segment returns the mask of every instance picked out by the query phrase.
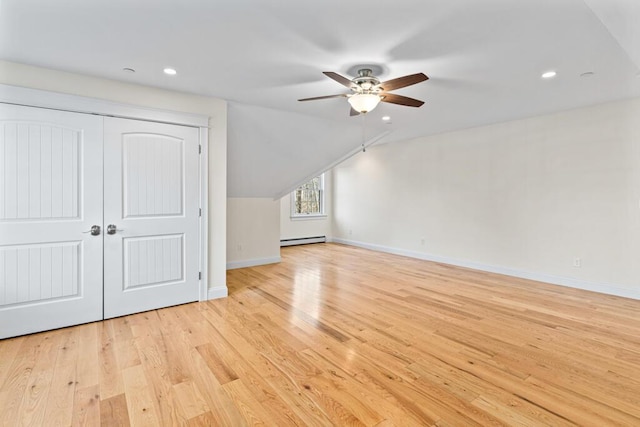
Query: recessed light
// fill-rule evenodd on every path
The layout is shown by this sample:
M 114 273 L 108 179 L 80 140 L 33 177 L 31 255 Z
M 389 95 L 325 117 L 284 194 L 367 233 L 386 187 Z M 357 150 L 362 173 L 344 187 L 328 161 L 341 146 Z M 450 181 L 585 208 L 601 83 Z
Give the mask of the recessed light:
M 547 71 L 540 76 L 545 79 L 549 79 L 554 77 L 558 74 L 554 71 Z
M 177 74 L 177 71 L 175 69 L 171 68 L 164 68 L 163 72 L 168 75 L 172 75 L 172 76 Z
M 134 73 L 136 72 L 135 69 L 127 67 L 126 67 L 121 70 L 127 73 Z
M 391 117 L 389 116 L 383 116 L 382 119 L 383 121 L 387 121 L 391 120 Z

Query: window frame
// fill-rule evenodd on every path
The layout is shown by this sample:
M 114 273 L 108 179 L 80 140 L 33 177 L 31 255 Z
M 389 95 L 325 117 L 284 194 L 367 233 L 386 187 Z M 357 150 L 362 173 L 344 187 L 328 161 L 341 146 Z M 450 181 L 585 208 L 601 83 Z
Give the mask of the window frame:
M 294 190 L 290 194 L 290 218 L 293 220 L 300 220 L 311 219 L 326 218 L 327 216 L 325 209 L 325 174 L 323 173 L 319 175 L 310 179 Z M 319 200 L 319 208 L 320 208 L 318 213 L 295 213 L 295 194 L 298 189 L 303 185 L 316 178 L 316 177 L 320 177 Z

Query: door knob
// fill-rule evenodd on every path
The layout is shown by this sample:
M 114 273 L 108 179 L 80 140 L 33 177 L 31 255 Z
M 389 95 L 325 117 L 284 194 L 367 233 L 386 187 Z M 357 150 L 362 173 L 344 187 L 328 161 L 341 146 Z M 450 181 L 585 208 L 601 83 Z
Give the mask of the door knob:
M 107 227 L 107 234 L 111 235 L 116 234 L 116 231 L 125 231 L 122 229 L 118 229 L 116 225 L 114 224 L 109 224 Z
M 98 225 L 93 225 L 90 230 L 82 232 L 85 233 L 89 233 L 94 236 L 100 235 L 101 229 L 102 228 Z

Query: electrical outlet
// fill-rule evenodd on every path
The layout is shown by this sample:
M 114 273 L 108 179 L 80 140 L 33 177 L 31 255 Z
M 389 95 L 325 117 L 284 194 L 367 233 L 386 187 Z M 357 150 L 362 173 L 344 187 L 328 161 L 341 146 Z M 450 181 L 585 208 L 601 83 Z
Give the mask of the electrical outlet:
M 349 235 L 352 235 L 352 229 L 349 229 L 348 232 Z
M 573 266 L 578 268 L 581 267 L 581 258 L 577 257 L 575 257 L 573 261 Z
M 240 252 L 242 251 L 242 246 L 241 244 L 237 244 L 237 251 Z
M 424 238 L 421 238 L 420 242 L 422 246 L 424 246 L 426 241 L 427 240 L 423 237 Z

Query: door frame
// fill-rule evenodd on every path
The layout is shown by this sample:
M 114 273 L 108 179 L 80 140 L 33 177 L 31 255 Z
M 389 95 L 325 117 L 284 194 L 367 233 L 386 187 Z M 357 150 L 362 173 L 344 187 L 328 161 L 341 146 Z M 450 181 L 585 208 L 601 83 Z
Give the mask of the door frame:
M 203 115 L 155 109 L 109 101 L 100 99 L 60 93 L 9 85 L 0 84 L 0 103 L 67 111 L 72 112 L 139 120 L 193 127 L 199 129 L 199 144 L 201 148 L 201 153 L 199 161 L 199 200 L 201 212 L 199 231 L 199 270 L 202 274 L 199 284 L 199 301 L 209 300 L 208 283 L 208 149 L 209 118 Z

